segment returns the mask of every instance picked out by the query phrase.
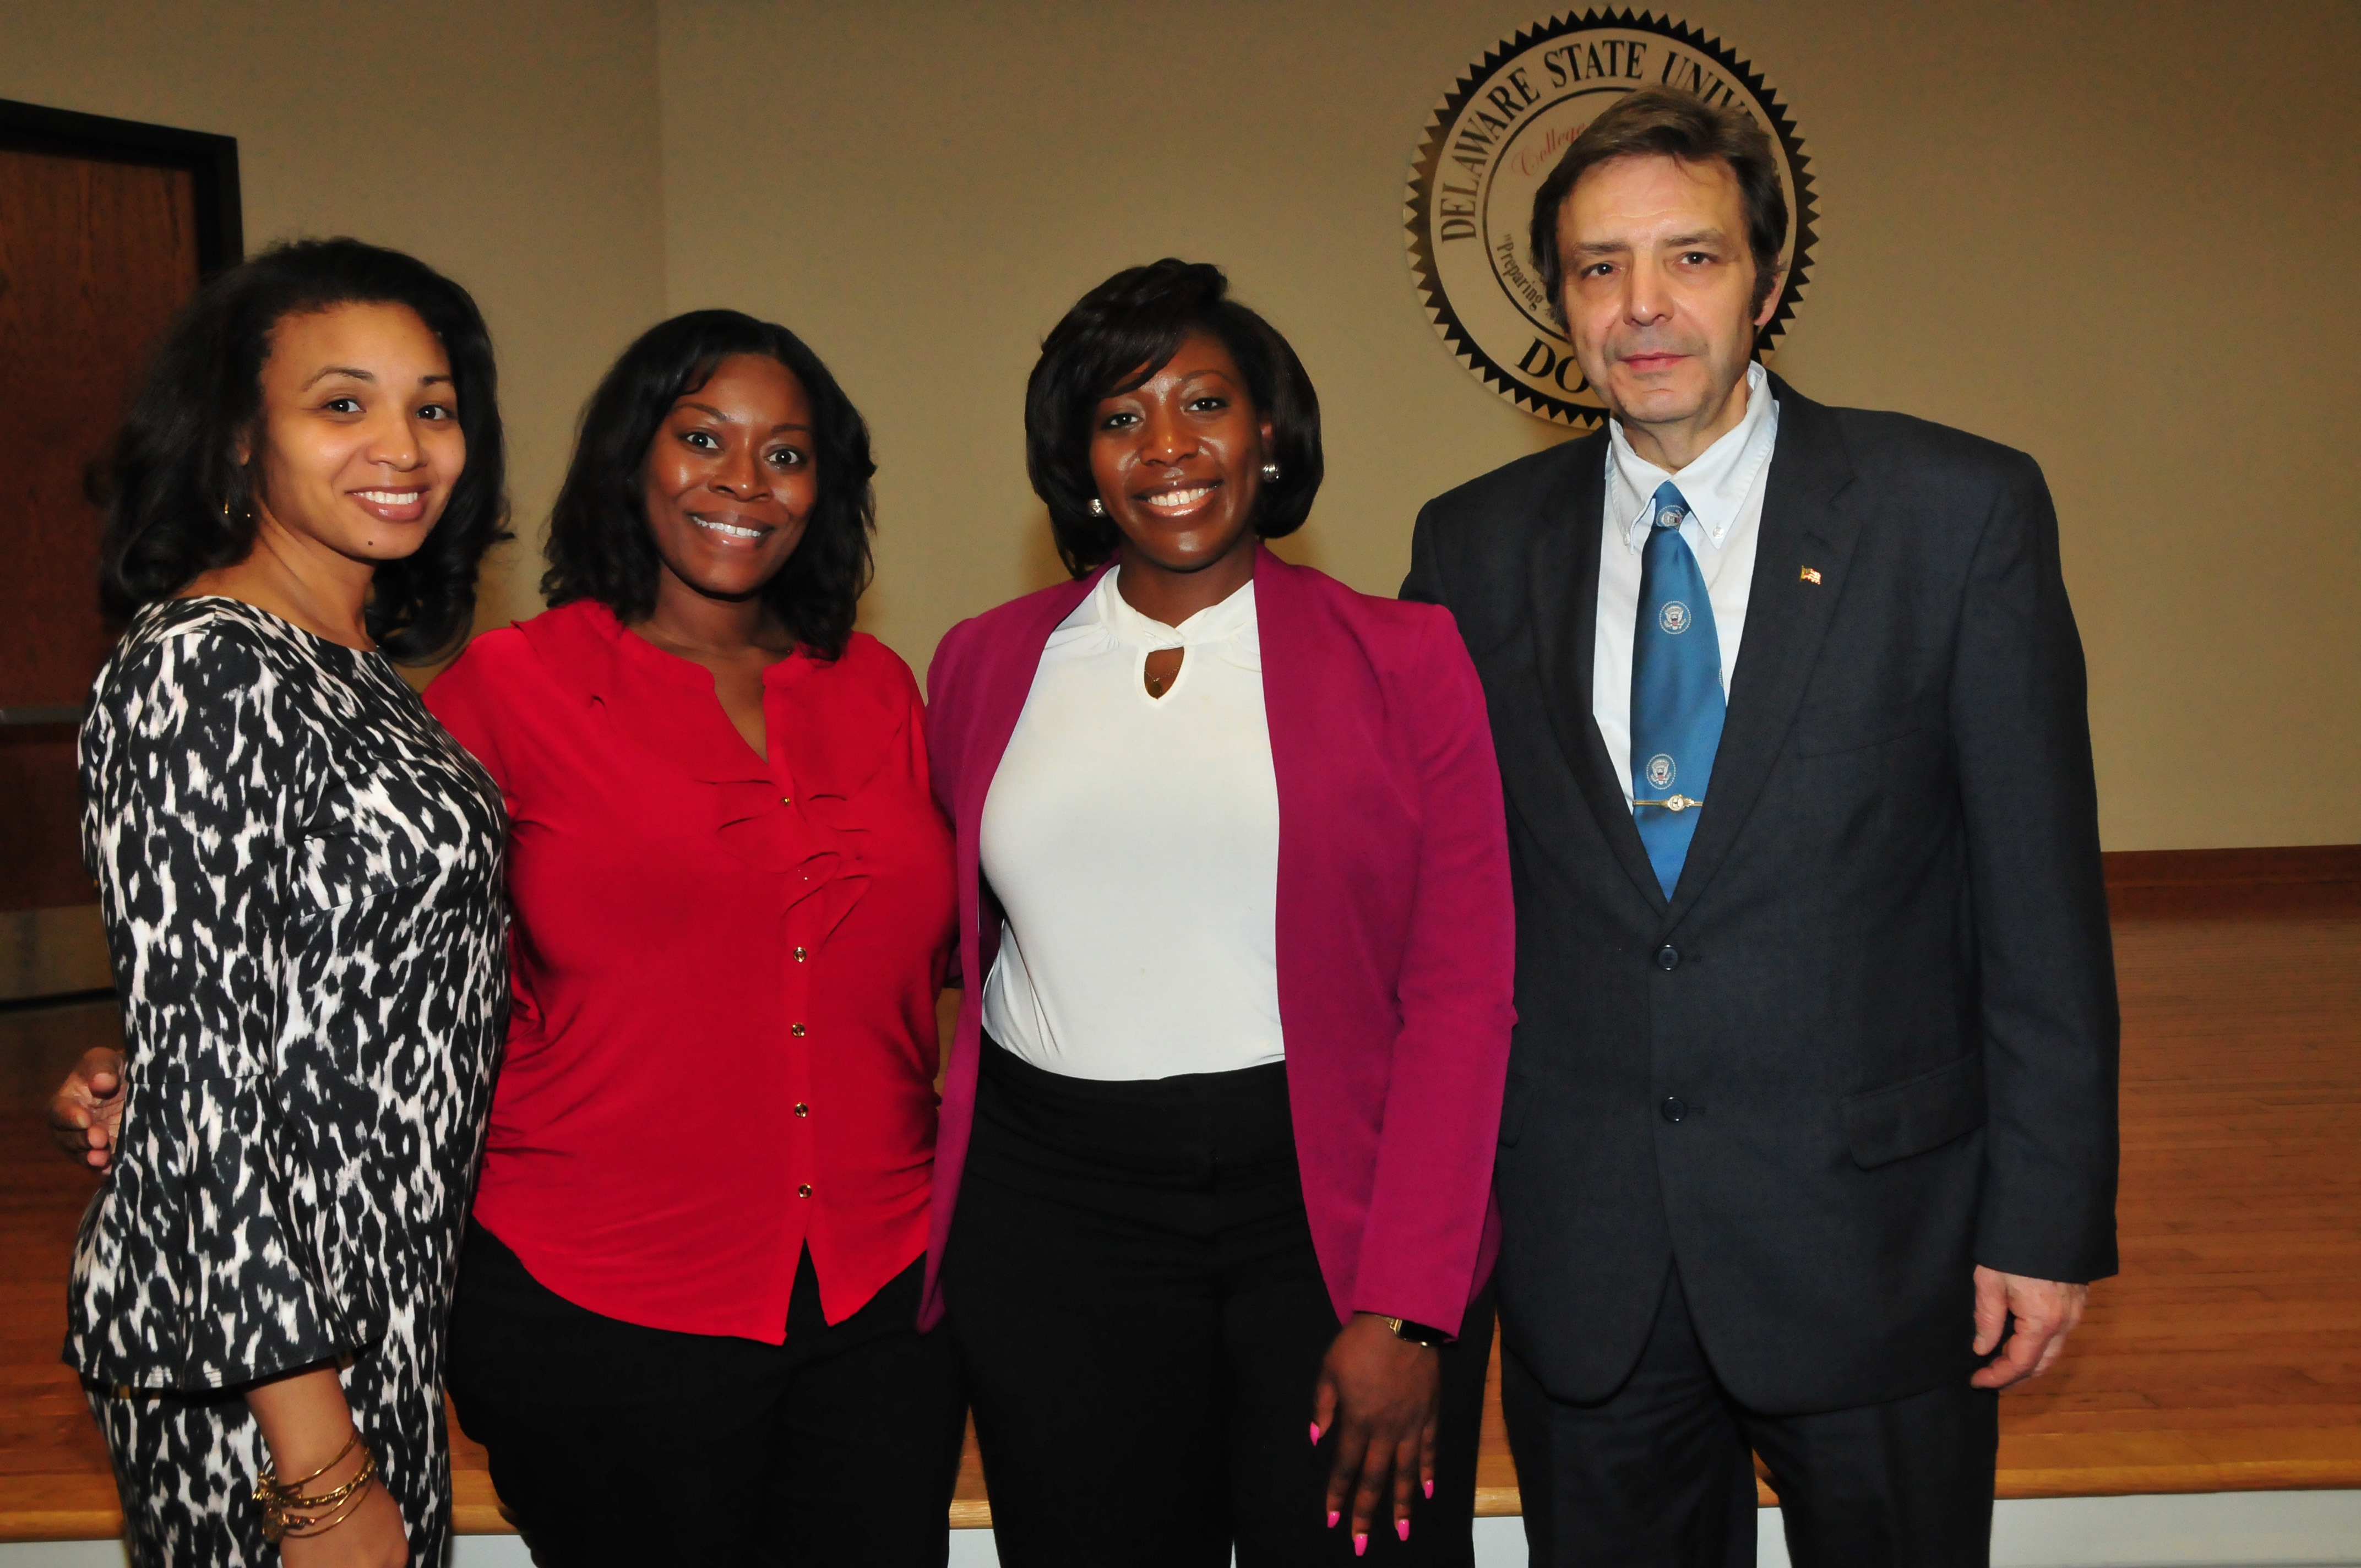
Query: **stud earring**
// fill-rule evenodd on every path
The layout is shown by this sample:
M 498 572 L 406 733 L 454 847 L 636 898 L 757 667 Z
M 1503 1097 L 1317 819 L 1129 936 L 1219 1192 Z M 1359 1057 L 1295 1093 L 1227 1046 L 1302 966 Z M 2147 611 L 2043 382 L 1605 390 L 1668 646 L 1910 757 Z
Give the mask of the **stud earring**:
M 1281 477 L 1281 469 L 1276 462 L 1266 462 L 1261 466 L 1260 474 L 1264 483 L 1274 484 Z
M 1106 510 L 1100 499 L 1093 496 L 1087 504 L 1087 510 L 1090 515 L 1102 518 L 1106 516 Z

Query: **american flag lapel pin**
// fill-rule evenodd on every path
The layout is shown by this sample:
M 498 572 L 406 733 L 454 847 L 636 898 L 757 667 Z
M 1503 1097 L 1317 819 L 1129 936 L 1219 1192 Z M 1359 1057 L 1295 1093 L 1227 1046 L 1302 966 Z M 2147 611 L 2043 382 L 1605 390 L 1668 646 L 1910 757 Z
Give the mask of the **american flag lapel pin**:
M 1801 568 L 1800 580 L 1817 586 L 1821 585 L 1822 579 L 1820 572 L 1816 568 L 1807 565 Z

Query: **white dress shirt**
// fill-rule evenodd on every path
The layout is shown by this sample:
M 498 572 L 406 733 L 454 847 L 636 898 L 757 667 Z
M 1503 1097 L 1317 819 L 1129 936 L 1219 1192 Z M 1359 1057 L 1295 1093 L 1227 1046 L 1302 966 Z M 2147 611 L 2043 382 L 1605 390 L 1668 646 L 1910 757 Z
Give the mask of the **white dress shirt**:
M 1652 529 L 1656 488 L 1670 478 L 1690 506 L 1679 531 L 1695 556 L 1708 592 L 1719 649 L 1723 691 L 1727 698 L 1742 637 L 1768 475 L 1775 446 L 1778 410 L 1763 367 L 1751 363 L 1747 371 L 1747 409 L 1741 421 L 1676 475 L 1655 466 L 1634 453 L 1620 422 L 1610 420 L 1594 656 L 1593 714 L 1628 803 L 1633 797 L 1631 761 L 1631 704 L 1633 652 L 1644 543 Z
M 1245 1069 L 1284 1059 L 1275 961 L 1279 806 L 1263 690 L 1253 584 L 1173 628 L 1153 621 L 1125 602 L 1113 570 L 1049 638 L 1021 715 L 986 795 L 979 843 L 983 870 L 1007 916 L 983 1000 L 984 1027 L 1000 1045 L 1045 1070 L 1095 1080 L 1130 1080 Z M 1186 650 L 1175 681 L 1159 699 L 1144 688 L 1147 655 L 1169 647 Z

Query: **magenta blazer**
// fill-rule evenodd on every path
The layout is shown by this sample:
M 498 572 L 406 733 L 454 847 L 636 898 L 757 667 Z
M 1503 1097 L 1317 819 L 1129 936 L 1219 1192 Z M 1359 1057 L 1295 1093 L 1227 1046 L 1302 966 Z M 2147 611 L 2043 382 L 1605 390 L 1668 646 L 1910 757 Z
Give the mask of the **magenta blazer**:
M 1312 1236 L 1339 1321 L 1367 1310 L 1455 1331 L 1491 1270 L 1499 1230 L 1490 1188 L 1513 1014 L 1513 918 L 1502 795 L 1481 686 L 1448 610 L 1363 595 L 1261 550 L 1255 576 L 1267 711 L 1279 807 L 1277 923 L 1278 989 L 1295 1135 Z M 1029 693 L 1047 638 L 1095 585 L 1099 574 L 1022 598 L 953 628 L 929 668 L 929 750 L 934 793 L 955 828 L 963 995 L 940 1111 L 922 1327 L 942 1316 L 939 1268 L 957 1203 L 977 1087 L 983 983 L 997 953 L 1000 916 L 979 874 L 979 827 L 986 795 Z

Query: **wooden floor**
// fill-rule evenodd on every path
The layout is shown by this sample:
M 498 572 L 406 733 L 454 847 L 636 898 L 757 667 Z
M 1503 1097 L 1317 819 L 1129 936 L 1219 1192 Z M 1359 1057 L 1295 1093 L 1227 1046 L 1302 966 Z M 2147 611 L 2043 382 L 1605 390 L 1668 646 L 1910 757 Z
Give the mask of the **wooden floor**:
M 2361 1486 L 2361 855 L 2326 861 L 2337 881 L 2224 884 L 2219 857 L 2198 879 L 2172 858 L 2110 857 L 2124 1014 L 2122 1276 L 2094 1288 L 2091 1314 L 2059 1372 L 2004 1399 L 1999 1494 L 2015 1497 Z M 86 1043 L 111 1036 L 112 1009 L 102 1004 L 0 1016 L 0 1540 L 98 1538 L 120 1529 L 104 1455 L 73 1379 L 58 1362 L 67 1257 L 90 1179 L 48 1151 L 36 1113 L 50 1085 Z M 455 1433 L 460 1529 L 504 1530 L 477 1450 Z M 1478 1506 L 1486 1513 L 1516 1512 L 1515 1483 L 1493 1399 L 1488 1409 Z M 961 1525 L 989 1522 L 972 1443 L 952 1518 Z

